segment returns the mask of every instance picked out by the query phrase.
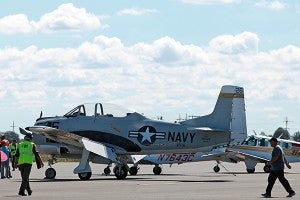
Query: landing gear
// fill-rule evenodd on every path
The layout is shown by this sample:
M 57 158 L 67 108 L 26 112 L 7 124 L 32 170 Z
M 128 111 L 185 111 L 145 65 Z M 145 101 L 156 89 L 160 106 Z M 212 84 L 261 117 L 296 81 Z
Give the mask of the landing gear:
M 57 159 L 55 155 L 53 154 L 52 153 L 51 158 L 48 159 L 48 164 L 49 168 L 45 171 L 45 178 L 48 179 L 54 179 L 56 175 L 56 170 L 54 168 L 53 169 L 51 165 L 55 165 L 53 164 L 57 163 Z
M 109 167 L 108 165 L 104 170 L 104 173 L 106 176 L 110 174 L 111 172 L 110 168 Z
M 272 168 L 268 165 L 265 165 L 263 169 L 265 173 L 270 173 L 271 169 Z
M 130 175 L 137 175 L 139 168 L 137 166 L 133 166 L 129 168 L 129 171 Z
M 85 172 L 83 173 L 78 173 L 79 178 L 82 180 L 89 180 L 91 178 L 92 172 Z
M 153 173 L 156 175 L 160 175 L 162 171 L 162 168 L 160 166 L 156 165 L 155 166 L 153 169 Z
M 56 175 L 56 170 L 53 168 L 52 167 L 48 168 L 45 172 L 45 178 L 48 179 L 54 179 Z
M 246 169 L 248 173 L 254 173 L 255 171 L 255 167 L 257 163 L 257 161 L 253 160 L 248 158 L 248 160 L 246 157 L 245 161 Z
M 218 173 L 220 171 L 220 167 L 217 165 L 213 168 L 214 172 Z
M 114 171 L 115 175 L 117 179 L 122 180 L 126 178 L 127 176 L 128 171 L 126 166 L 115 166 Z

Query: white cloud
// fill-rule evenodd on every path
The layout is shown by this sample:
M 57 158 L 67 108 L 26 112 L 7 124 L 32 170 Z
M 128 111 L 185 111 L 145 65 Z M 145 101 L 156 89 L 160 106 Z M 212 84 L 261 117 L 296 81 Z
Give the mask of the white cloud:
M 256 54 L 258 51 L 259 38 L 256 34 L 248 32 L 243 32 L 243 33 L 235 35 L 236 36 L 228 35 L 222 35 L 215 38 L 211 40 L 209 45 L 211 50 L 219 52 L 225 54 L 230 54 L 249 53 Z
M 20 14 L 8 16 L 4 17 L 0 19 L 0 32 L 7 34 L 27 33 L 38 32 L 42 32 L 49 33 L 65 31 L 77 32 L 91 30 L 100 29 L 101 25 L 99 17 L 91 13 L 89 13 L 83 8 L 76 8 L 72 3 L 60 5 L 57 9 L 49 13 L 44 14 L 39 21 L 29 21 L 25 14 Z
M 227 4 L 238 3 L 241 1 L 239 0 L 180 0 L 184 3 L 193 4 Z
M 124 9 L 118 12 L 117 15 L 121 16 L 128 15 L 135 16 L 139 16 L 151 13 L 156 13 L 159 11 L 155 9 L 136 8 L 127 8 L 125 9 Z
M 289 6 L 285 3 L 281 1 L 275 0 L 277 1 L 270 1 L 262 0 L 260 1 L 256 3 L 255 2 L 255 6 L 269 9 L 270 10 L 282 10 L 288 7 Z
M 32 45 L 24 49 L 10 48 L 0 48 L 0 101 L 4 102 L 8 99 L 16 104 L 29 105 L 36 107 L 52 102 L 58 102 L 65 105 L 96 101 L 109 102 L 116 102 L 136 109 L 146 113 L 157 113 L 163 110 L 167 110 L 176 117 L 178 113 L 201 114 L 206 114 L 210 112 L 214 105 L 218 90 L 223 84 L 237 84 L 245 87 L 247 98 L 257 101 L 268 101 L 272 99 L 300 99 L 300 60 L 300 47 L 291 45 L 268 52 L 261 52 L 258 48 L 259 38 L 255 33 L 245 32 L 235 35 L 219 36 L 211 40 L 208 47 L 202 47 L 184 44 L 170 37 L 163 37 L 151 43 L 138 43 L 131 46 L 124 45 L 119 38 L 111 38 L 104 36 L 98 36 L 92 41 L 83 43 L 76 48 L 56 48 L 40 49 Z
M 69 4 L 63 4 L 57 8 L 57 9 L 50 13 L 43 15 L 38 23 L 38 29 L 43 32 L 47 32 L 68 31 L 73 31 L 92 30 L 97 29 L 101 26 L 99 19 L 96 15 L 89 13 L 83 8 L 77 8 L 71 3 L 67 3 Z
M 4 17 L 0 19 L 0 32 L 7 34 L 13 34 L 18 32 L 21 33 L 29 33 L 35 30 L 36 26 L 36 23 L 32 21 L 29 21 L 26 15 L 22 14 L 18 14 L 16 15 L 11 15 Z

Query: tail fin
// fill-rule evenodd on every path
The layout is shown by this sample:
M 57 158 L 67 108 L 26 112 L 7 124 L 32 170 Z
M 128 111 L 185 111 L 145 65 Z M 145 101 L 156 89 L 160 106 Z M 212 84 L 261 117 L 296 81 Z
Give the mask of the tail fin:
M 213 129 L 217 129 L 227 131 L 231 131 L 231 138 L 233 141 L 233 143 L 238 143 L 243 141 L 247 137 L 246 118 L 245 110 L 244 91 L 245 90 L 241 87 L 228 85 L 224 85 L 221 90 L 217 102 L 213 111 L 211 114 L 188 120 L 182 122 L 180 123 L 184 124 L 197 127 L 207 127 Z

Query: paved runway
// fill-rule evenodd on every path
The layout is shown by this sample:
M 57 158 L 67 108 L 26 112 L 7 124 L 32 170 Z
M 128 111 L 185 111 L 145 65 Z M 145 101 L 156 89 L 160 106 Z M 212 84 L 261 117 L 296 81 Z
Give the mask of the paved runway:
M 127 200 L 166 199 L 200 199 L 204 200 L 209 199 L 221 200 L 234 199 L 261 199 L 260 193 L 264 193 L 267 182 L 267 176 L 269 175 L 262 172 L 263 164 L 258 164 L 255 174 L 246 174 L 244 163 L 232 164 L 224 163 L 225 167 L 230 171 L 230 173 L 221 167 L 221 171 L 217 174 L 212 171 L 215 162 L 200 162 L 178 165 L 174 165 L 170 168 L 167 164 L 163 166 L 163 175 L 152 175 L 152 166 L 148 166 L 142 165 L 138 175 L 134 176 L 128 176 L 126 180 L 117 180 L 113 175 L 109 176 L 101 175 L 105 166 L 92 164 L 93 174 L 90 181 L 80 181 L 78 177 L 72 172 L 77 163 L 58 163 L 53 166 L 57 171 L 57 175 L 55 180 L 48 180 L 44 179 L 44 172 L 47 166 L 38 171 L 34 165 L 31 177 L 31 185 L 33 192 L 32 196 L 28 197 L 21 197 L 17 195 L 21 182 L 19 171 L 13 171 L 13 179 L 0 179 L 0 200 L 21 198 L 45 200 L 84 199 L 105 199 L 114 200 L 118 199 Z M 299 199 L 300 193 L 300 163 L 293 163 L 291 171 L 287 169 L 286 176 L 297 194 L 293 199 Z M 277 181 L 274 187 L 272 196 L 278 199 L 286 199 L 286 193 L 280 183 Z M 232 171 L 235 175 L 231 175 Z

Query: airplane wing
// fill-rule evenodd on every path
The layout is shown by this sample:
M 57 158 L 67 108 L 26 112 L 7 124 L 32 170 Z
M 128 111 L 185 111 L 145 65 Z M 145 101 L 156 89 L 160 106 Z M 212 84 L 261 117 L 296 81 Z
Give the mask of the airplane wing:
M 39 134 L 56 141 L 60 143 L 63 143 L 73 145 L 79 147 L 85 147 L 86 150 L 96 154 L 105 158 L 109 159 L 114 162 L 117 162 L 117 155 L 114 151 L 114 149 L 105 145 L 88 139 L 69 132 L 63 131 L 59 129 L 54 128 L 45 126 L 34 126 L 32 127 L 27 127 L 26 129 L 34 133 Z
M 229 153 L 234 155 L 239 158 L 243 161 L 246 161 L 244 160 L 248 159 L 254 160 L 261 163 L 265 163 L 269 161 L 268 159 L 258 156 L 254 155 L 241 152 L 232 150 L 227 150 Z

